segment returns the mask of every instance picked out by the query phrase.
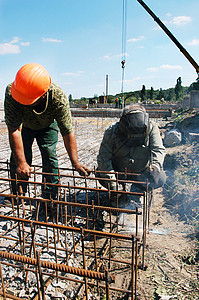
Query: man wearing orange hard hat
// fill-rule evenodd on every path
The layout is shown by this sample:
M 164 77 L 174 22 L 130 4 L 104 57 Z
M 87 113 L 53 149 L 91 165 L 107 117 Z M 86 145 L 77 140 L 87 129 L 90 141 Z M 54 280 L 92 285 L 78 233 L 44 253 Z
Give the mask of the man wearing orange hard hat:
M 15 178 L 15 173 L 21 179 L 27 180 L 30 176 L 32 159 L 32 145 L 35 138 L 41 153 L 42 159 L 43 172 L 58 174 L 58 164 L 56 152 L 56 147 L 58 139 L 58 131 L 60 130 L 64 143 L 66 149 L 71 161 L 73 167 L 78 171 L 80 175 L 87 175 L 90 171 L 88 167 L 81 164 L 78 159 L 77 146 L 72 124 L 71 114 L 69 104 L 67 97 L 61 88 L 56 84 L 51 82 L 51 77 L 42 65 L 35 63 L 30 63 L 21 67 L 17 73 L 14 82 L 9 84 L 6 89 L 4 106 L 5 110 L 5 121 L 8 127 L 10 146 L 12 151 L 11 156 L 11 178 Z M 54 187 L 46 185 L 42 192 L 45 197 L 56 197 L 57 189 Z M 58 183 L 58 175 L 46 175 L 46 181 L 54 184 Z M 12 183 L 13 194 L 16 194 L 16 186 Z M 26 184 L 22 189 L 26 193 L 27 186 Z

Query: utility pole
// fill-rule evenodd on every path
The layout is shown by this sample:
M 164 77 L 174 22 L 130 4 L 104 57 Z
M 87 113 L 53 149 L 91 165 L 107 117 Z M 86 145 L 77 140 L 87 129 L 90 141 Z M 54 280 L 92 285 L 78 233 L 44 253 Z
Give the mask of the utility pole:
M 108 75 L 106 75 L 106 103 L 108 99 Z

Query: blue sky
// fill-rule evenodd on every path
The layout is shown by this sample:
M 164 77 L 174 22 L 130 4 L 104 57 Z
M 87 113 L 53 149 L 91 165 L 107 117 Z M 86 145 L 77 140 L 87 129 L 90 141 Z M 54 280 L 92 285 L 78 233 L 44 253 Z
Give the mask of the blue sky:
M 19 68 L 26 63 L 33 62 L 42 64 L 52 77 L 52 81 L 60 85 L 67 95 L 72 94 L 73 98 L 91 97 L 105 93 L 106 87 L 106 75 L 109 75 L 109 94 L 115 95 L 121 91 L 121 85 L 122 71 L 121 67 L 122 49 L 122 12 L 123 0 L 8 0 L 0 0 L 0 99 L 3 100 L 6 85 L 13 80 Z M 141 89 L 143 84 L 149 89 L 153 87 L 154 89 L 174 87 L 179 76 L 181 76 L 183 86 L 189 85 L 196 80 L 197 76 L 195 69 L 158 25 L 144 9 L 137 0 L 127 0 L 126 13 L 126 50 L 125 54 L 126 60 L 124 91 L 132 91 Z M 199 0 L 145 0 L 145 2 L 168 28 L 195 60 L 199 64 L 199 26 L 198 22 Z

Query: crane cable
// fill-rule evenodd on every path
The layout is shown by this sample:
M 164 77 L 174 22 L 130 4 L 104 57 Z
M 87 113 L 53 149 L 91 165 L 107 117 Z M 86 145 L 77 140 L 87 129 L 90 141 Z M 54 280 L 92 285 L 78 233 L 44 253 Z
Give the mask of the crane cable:
M 127 0 L 123 0 L 122 18 L 122 58 L 121 62 L 122 72 L 122 81 L 121 92 L 123 95 L 124 88 L 124 75 L 125 71 L 126 55 L 126 20 L 127 4 Z M 123 96 L 121 97 L 125 98 Z

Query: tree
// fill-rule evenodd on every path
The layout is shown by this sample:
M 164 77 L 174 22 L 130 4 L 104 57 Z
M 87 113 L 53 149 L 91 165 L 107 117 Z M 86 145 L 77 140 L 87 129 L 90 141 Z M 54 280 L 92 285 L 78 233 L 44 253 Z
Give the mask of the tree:
M 159 100 L 165 99 L 165 93 L 162 89 L 161 87 L 160 89 L 156 99 Z
M 175 85 L 175 90 L 176 100 L 178 101 L 182 100 L 183 96 L 183 90 L 181 77 L 180 76 L 177 80 L 176 87 Z
M 149 93 L 149 97 L 152 101 L 154 98 L 154 90 L 152 86 Z
M 72 95 L 70 93 L 68 97 L 69 102 L 72 102 L 73 100 Z
M 141 101 L 147 100 L 146 99 L 146 89 L 144 84 L 142 87 L 142 89 L 140 93 Z
M 176 98 L 174 88 L 170 88 L 168 91 L 168 93 L 166 97 L 166 100 L 169 101 L 175 101 Z
M 188 90 L 189 92 L 193 90 L 199 90 L 199 80 L 197 80 L 197 81 L 192 83 L 189 88 Z

